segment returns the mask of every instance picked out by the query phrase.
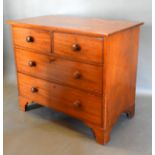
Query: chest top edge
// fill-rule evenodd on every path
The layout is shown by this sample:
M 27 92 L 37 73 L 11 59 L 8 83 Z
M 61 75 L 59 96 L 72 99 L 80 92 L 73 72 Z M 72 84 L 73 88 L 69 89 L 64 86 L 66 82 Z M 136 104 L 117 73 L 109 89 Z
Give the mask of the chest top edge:
M 107 36 L 124 30 L 139 26 L 144 24 L 141 22 L 134 22 L 123 20 L 113 20 L 97 18 L 76 17 L 71 16 L 49 15 L 51 16 L 43 16 L 31 18 L 22 19 L 18 20 L 9 20 L 5 22 L 13 26 L 20 26 L 28 28 L 29 27 L 38 29 L 42 28 L 40 29 L 55 31 L 62 31 L 75 33 L 86 34 L 97 36 Z

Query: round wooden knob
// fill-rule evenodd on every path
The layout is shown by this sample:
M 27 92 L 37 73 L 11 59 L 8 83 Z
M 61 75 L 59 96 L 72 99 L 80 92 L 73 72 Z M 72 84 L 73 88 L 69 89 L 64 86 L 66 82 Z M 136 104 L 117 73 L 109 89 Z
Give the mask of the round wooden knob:
M 73 104 L 74 107 L 76 108 L 80 108 L 81 106 L 81 102 L 78 100 L 76 100 Z
M 73 51 L 80 51 L 80 49 L 81 49 L 79 44 L 73 44 L 72 47 Z
M 31 36 L 27 36 L 26 39 L 27 42 L 29 43 L 34 41 L 33 37 Z
M 73 77 L 76 79 L 80 79 L 82 75 L 81 74 L 79 71 L 77 71 L 73 73 Z
M 28 64 L 31 68 L 32 67 L 36 66 L 36 62 L 34 61 L 29 61 Z
M 38 92 L 38 89 L 34 87 L 32 87 L 31 90 L 32 93 L 34 93 Z

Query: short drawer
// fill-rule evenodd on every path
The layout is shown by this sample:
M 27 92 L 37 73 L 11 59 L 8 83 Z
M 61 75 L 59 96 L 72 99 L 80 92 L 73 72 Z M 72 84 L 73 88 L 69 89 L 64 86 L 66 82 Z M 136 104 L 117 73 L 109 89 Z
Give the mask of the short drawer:
M 96 92 L 97 93 L 101 93 L 102 91 L 102 68 L 101 66 L 86 64 L 78 62 L 69 61 L 58 57 L 52 56 L 48 56 L 20 49 L 15 50 L 16 54 L 16 58 L 17 70 L 20 72 L 34 76 L 40 78 L 51 81 L 54 81 L 59 83 L 64 84 L 78 88 L 88 91 Z
M 54 51 L 55 53 L 64 57 L 67 57 L 71 59 L 74 59 L 86 62 L 101 63 L 102 63 L 103 59 L 102 57 L 103 43 L 103 38 L 99 38 L 91 37 L 80 35 L 71 34 L 61 33 L 54 33 Z
M 55 109 L 79 118 L 92 122 L 96 124 L 101 124 L 101 96 L 97 96 L 72 88 L 45 81 L 43 80 L 32 77 L 19 73 L 18 74 L 19 93 L 21 97 L 22 96 L 26 97 L 33 101 L 38 103 Z
M 37 52 L 45 53 L 46 54 L 51 53 L 51 37 L 50 32 L 41 30 L 37 30 L 24 28 L 17 27 L 13 27 L 13 32 L 14 42 L 15 46 L 19 46 L 34 50 Z

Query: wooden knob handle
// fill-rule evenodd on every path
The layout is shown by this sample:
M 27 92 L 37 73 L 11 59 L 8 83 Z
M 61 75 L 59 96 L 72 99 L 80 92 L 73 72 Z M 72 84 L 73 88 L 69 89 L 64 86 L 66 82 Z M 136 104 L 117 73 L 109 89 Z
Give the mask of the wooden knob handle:
M 29 61 L 28 64 L 31 68 L 32 67 L 36 66 L 36 62 L 34 61 Z
M 32 93 L 34 93 L 38 92 L 38 89 L 36 87 L 32 87 L 31 90 Z
M 31 36 L 27 36 L 26 39 L 27 42 L 29 43 L 34 41 L 33 37 Z
M 73 77 L 76 79 L 80 79 L 82 75 L 81 74 L 79 71 L 77 71 L 73 73 Z
M 79 44 L 73 44 L 72 47 L 73 51 L 80 51 L 80 49 L 81 49 Z
M 76 108 L 80 108 L 81 106 L 81 102 L 79 100 L 75 100 L 77 101 L 73 102 L 73 106 Z

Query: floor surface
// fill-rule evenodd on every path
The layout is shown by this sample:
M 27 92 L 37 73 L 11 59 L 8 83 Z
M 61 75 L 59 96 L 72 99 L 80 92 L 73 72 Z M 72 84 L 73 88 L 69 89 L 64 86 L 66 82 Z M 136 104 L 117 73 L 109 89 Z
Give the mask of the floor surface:
M 4 155 L 151 155 L 152 141 L 151 136 L 152 120 L 152 116 L 151 97 L 147 96 L 137 96 L 136 101 L 136 111 L 134 119 L 127 119 L 125 115 L 122 115 L 117 123 L 113 129 L 111 135 L 111 141 L 107 145 L 103 145 L 97 144 L 90 129 L 85 125 L 83 123 L 64 114 L 53 111 L 45 107 L 34 109 L 27 112 L 21 112 L 18 108 L 17 89 L 15 85 L 8 84 L 4 84 Z

